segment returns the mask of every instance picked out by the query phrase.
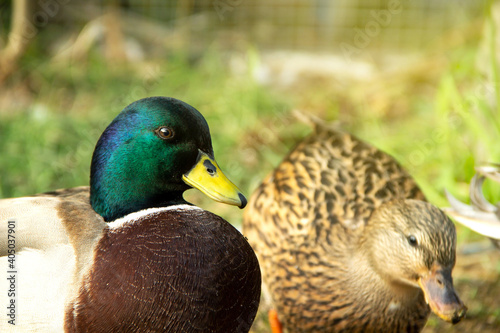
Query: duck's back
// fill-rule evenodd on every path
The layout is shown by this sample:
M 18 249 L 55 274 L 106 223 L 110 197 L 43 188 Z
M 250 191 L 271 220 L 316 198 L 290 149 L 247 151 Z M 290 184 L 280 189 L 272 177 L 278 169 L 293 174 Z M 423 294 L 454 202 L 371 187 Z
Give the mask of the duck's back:
M 27 197 L 0 199 L 0 235 L 6 235 L 10 231 L 15 240 L 15 250 L 18 252 L 26 248 L 46 251 L 57 245 L 69 244 L 73 241 L 68 237 L 69 229 L 77 229 L 81 233 L 85 233 L 89 230 L 101 230 L 105 225 L 103 219 L 92 209 L 89 199 L 89 186 L 78 187 L 58 190 Z M 3 237 L 0 241 L 0 255 L 7 255 L 7 237 Z
M 0 331 L 33 332 L 59 332 L 63 331 L 64 310 L 67 296 L 70 294 L 75 273 L 84 267 L 86 263 L 76 259 L 78 255 L 92 251 L 94 241 L 106 225 L 102 218 L 90 207 L 88 187 L 79 187 L 38 194 L 30 197 L 12 198 L 0 200 L 0 235 L 5 235 L 0 241 L 0 252 L 6 262 L 9 257 L 9 275 L 15 283 L 15 289 L 0 298 L 2 300 L 14 302 L 15 308 L 15 320 L 10 323 L 6 321 L 0 322 Z M 0 285 L 5 290 L 10 289 L 10 282 L 2 278 Z
M 261 247 L 263 242 L 270 248 L 283 246 L 282 240 L 306 235 L 321 238 L 327 238 L 330 231 L 338 225 L 351 229 L 355 229 L 364 223 L 375 209 L 383 203 L 396 198 L 409 198 L 425 200 L 424 196 L 408 173 L 390 156 L 349 134 L 326 127 L 318 127 L 315 133 L 300 143 L 264 181 L 251 197 L 249 205 L 245 213 L 244 228 L 246 234 L 258 253 L 268 250 Z
M 99 332 L 123 331 L 134 332 L 248 332 L 257 310 L 260 296 L 260 271 L 256 257 L 247 241 L 235 228 L 218 216 L 195 207 L 178 206 L 182 208 L 154 209 L 132 214 L 126 218 L 130 221 L 119 220 L 112 222 L 95 249 L 95 264 L 85 277 L 85 283 L 66 314 L 66 329 L 70 332 L 82 331 Z

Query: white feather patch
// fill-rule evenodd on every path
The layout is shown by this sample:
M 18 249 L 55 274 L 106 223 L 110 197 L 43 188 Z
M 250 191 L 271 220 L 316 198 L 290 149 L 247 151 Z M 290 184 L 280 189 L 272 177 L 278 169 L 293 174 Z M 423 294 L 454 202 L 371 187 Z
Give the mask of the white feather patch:
M 109 229 L 116 229 L 126 225 L 135 223 L 136 221 L 145 217 L 149 215 L 152 217 L 162 212 L 169 211 L 182 211 L 199 210 L 203 210 L 202 208 L 192 205 L 183 204 L 179 205 L 175 205 L 166 207 L 154 208 L 150 208 L 129 214 L 125 216 L 114 221 L 108 223 Z
M 66 300 L 70 292 L 75 266 L 74 252 L 70 244 L 56 245 L 47 250 L 26 249 L 16 254 L 15 295 L 15 311 L 16 315 L 15 326 L 9 324 L 6 314 L 7 298 L 7 291 L 10 287 L 6 271 L 0 280 L 0 287 L 3 294 L 0 298 L 3 308 L 3 317 L 0 321 L 0 332 L 41 332 L 45 333 L 58 332 L 63 332 Z M 2 267 L 7 267 L 7 257 L 1 257 Z

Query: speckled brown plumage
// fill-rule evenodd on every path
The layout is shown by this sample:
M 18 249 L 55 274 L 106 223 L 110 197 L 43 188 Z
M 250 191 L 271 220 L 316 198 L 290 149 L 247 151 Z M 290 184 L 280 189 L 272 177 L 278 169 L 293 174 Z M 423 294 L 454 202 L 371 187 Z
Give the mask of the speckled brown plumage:
M 458 321 L 465 311 L 451 284 L 451 271 L 455 262 L 455 228 L 443 212 L 426 202 L 424 196 L 414 181 L 392 157 L 346 133 L 319 125 L 315 133 L 299 144 L 265 180 L 252 196 L 244 217 L 244 233 L 258 255 L 264 280 L 279 318 L 288 332 L 419 332 L 425 323 L 430 310 L 418 285 L 419 277 L 438 270 L 447 278 L 444 298 L 455 305 L 452 321 Z M 409 236 L 415 237 L 419 245 L 410 245 Z

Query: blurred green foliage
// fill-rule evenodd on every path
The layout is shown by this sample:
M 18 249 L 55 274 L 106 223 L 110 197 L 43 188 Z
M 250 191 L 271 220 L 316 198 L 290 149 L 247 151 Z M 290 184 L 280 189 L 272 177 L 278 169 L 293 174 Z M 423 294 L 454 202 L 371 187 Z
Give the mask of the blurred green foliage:
M 259 59 L 258 52 L 250 48 L 244 58 L 247 63 L 247 72 L 236 74 L 230 72 L 225 54 L 213 47 L 197 62 L 189 62 L 183 54 L 173 55 L 160 62 L 151 63 L 140 67 L 132 65 L 111 66 L 97 54 L 91 54 L 86 62 L 61 65 L 34 54 L 23 59 L 22 69 L 12 81 L 28 76 L 30 88 L 37 91 L 28 107 L 0 112 L 0 197 L 27 195 L 59 188 L 88 184 L 90 160 L 95 142 L 108 123 L 128 104 L 139 98 L 156 95 L 177 97 L 196 107 L 205 115 L 211 128 L 216 156 L 222 168 L 248 195 L 295 144 L 309 132 L 308 125 L 302 124 L 291 115 L 292 109 L 308 100 L 317 105 L 323 97 L 328 110 L 318 115 L 331 120 L 338 120 L 343 127 L 396 157 L 418 181 L 431 202 L 441 206 L 446 205 L 443 193 L 445 187 L 464 201 L 468 195 L 468 183 L 473 174 L 475 164 L 500 161 L 498 108 L 495 101 L 499 87 L 487 81 L 475 68 L 475 48 L 465 46 L 449 54 L 447 67 L 434 86 L 423 93 L 408 97 L 411 103 L 401 115 L 391 116 L 372 112 L 367 102 L 351 103 L 349 111 L 315 88 L 292 94 L 259 85 L 251 74 Z M 486 196 L 492 200 L 500 199 L 498 187 L 486 184 Z M 188 197 L 200 204 L 209 203 L 205 198 L 190 193 Z M 240 212 L 227 213 L 237 225 L 241 219 Z

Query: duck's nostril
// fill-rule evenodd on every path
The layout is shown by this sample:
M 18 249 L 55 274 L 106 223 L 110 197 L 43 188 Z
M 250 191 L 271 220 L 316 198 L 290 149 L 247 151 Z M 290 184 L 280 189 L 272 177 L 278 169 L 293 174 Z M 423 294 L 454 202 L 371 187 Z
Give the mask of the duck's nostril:
M 210 161 L 209 160 L 205 160 L 203 163 L 206 168 L 206 170 L 210 175 L 214 175 L 216 172 L 216 168 L 214 164 Z

